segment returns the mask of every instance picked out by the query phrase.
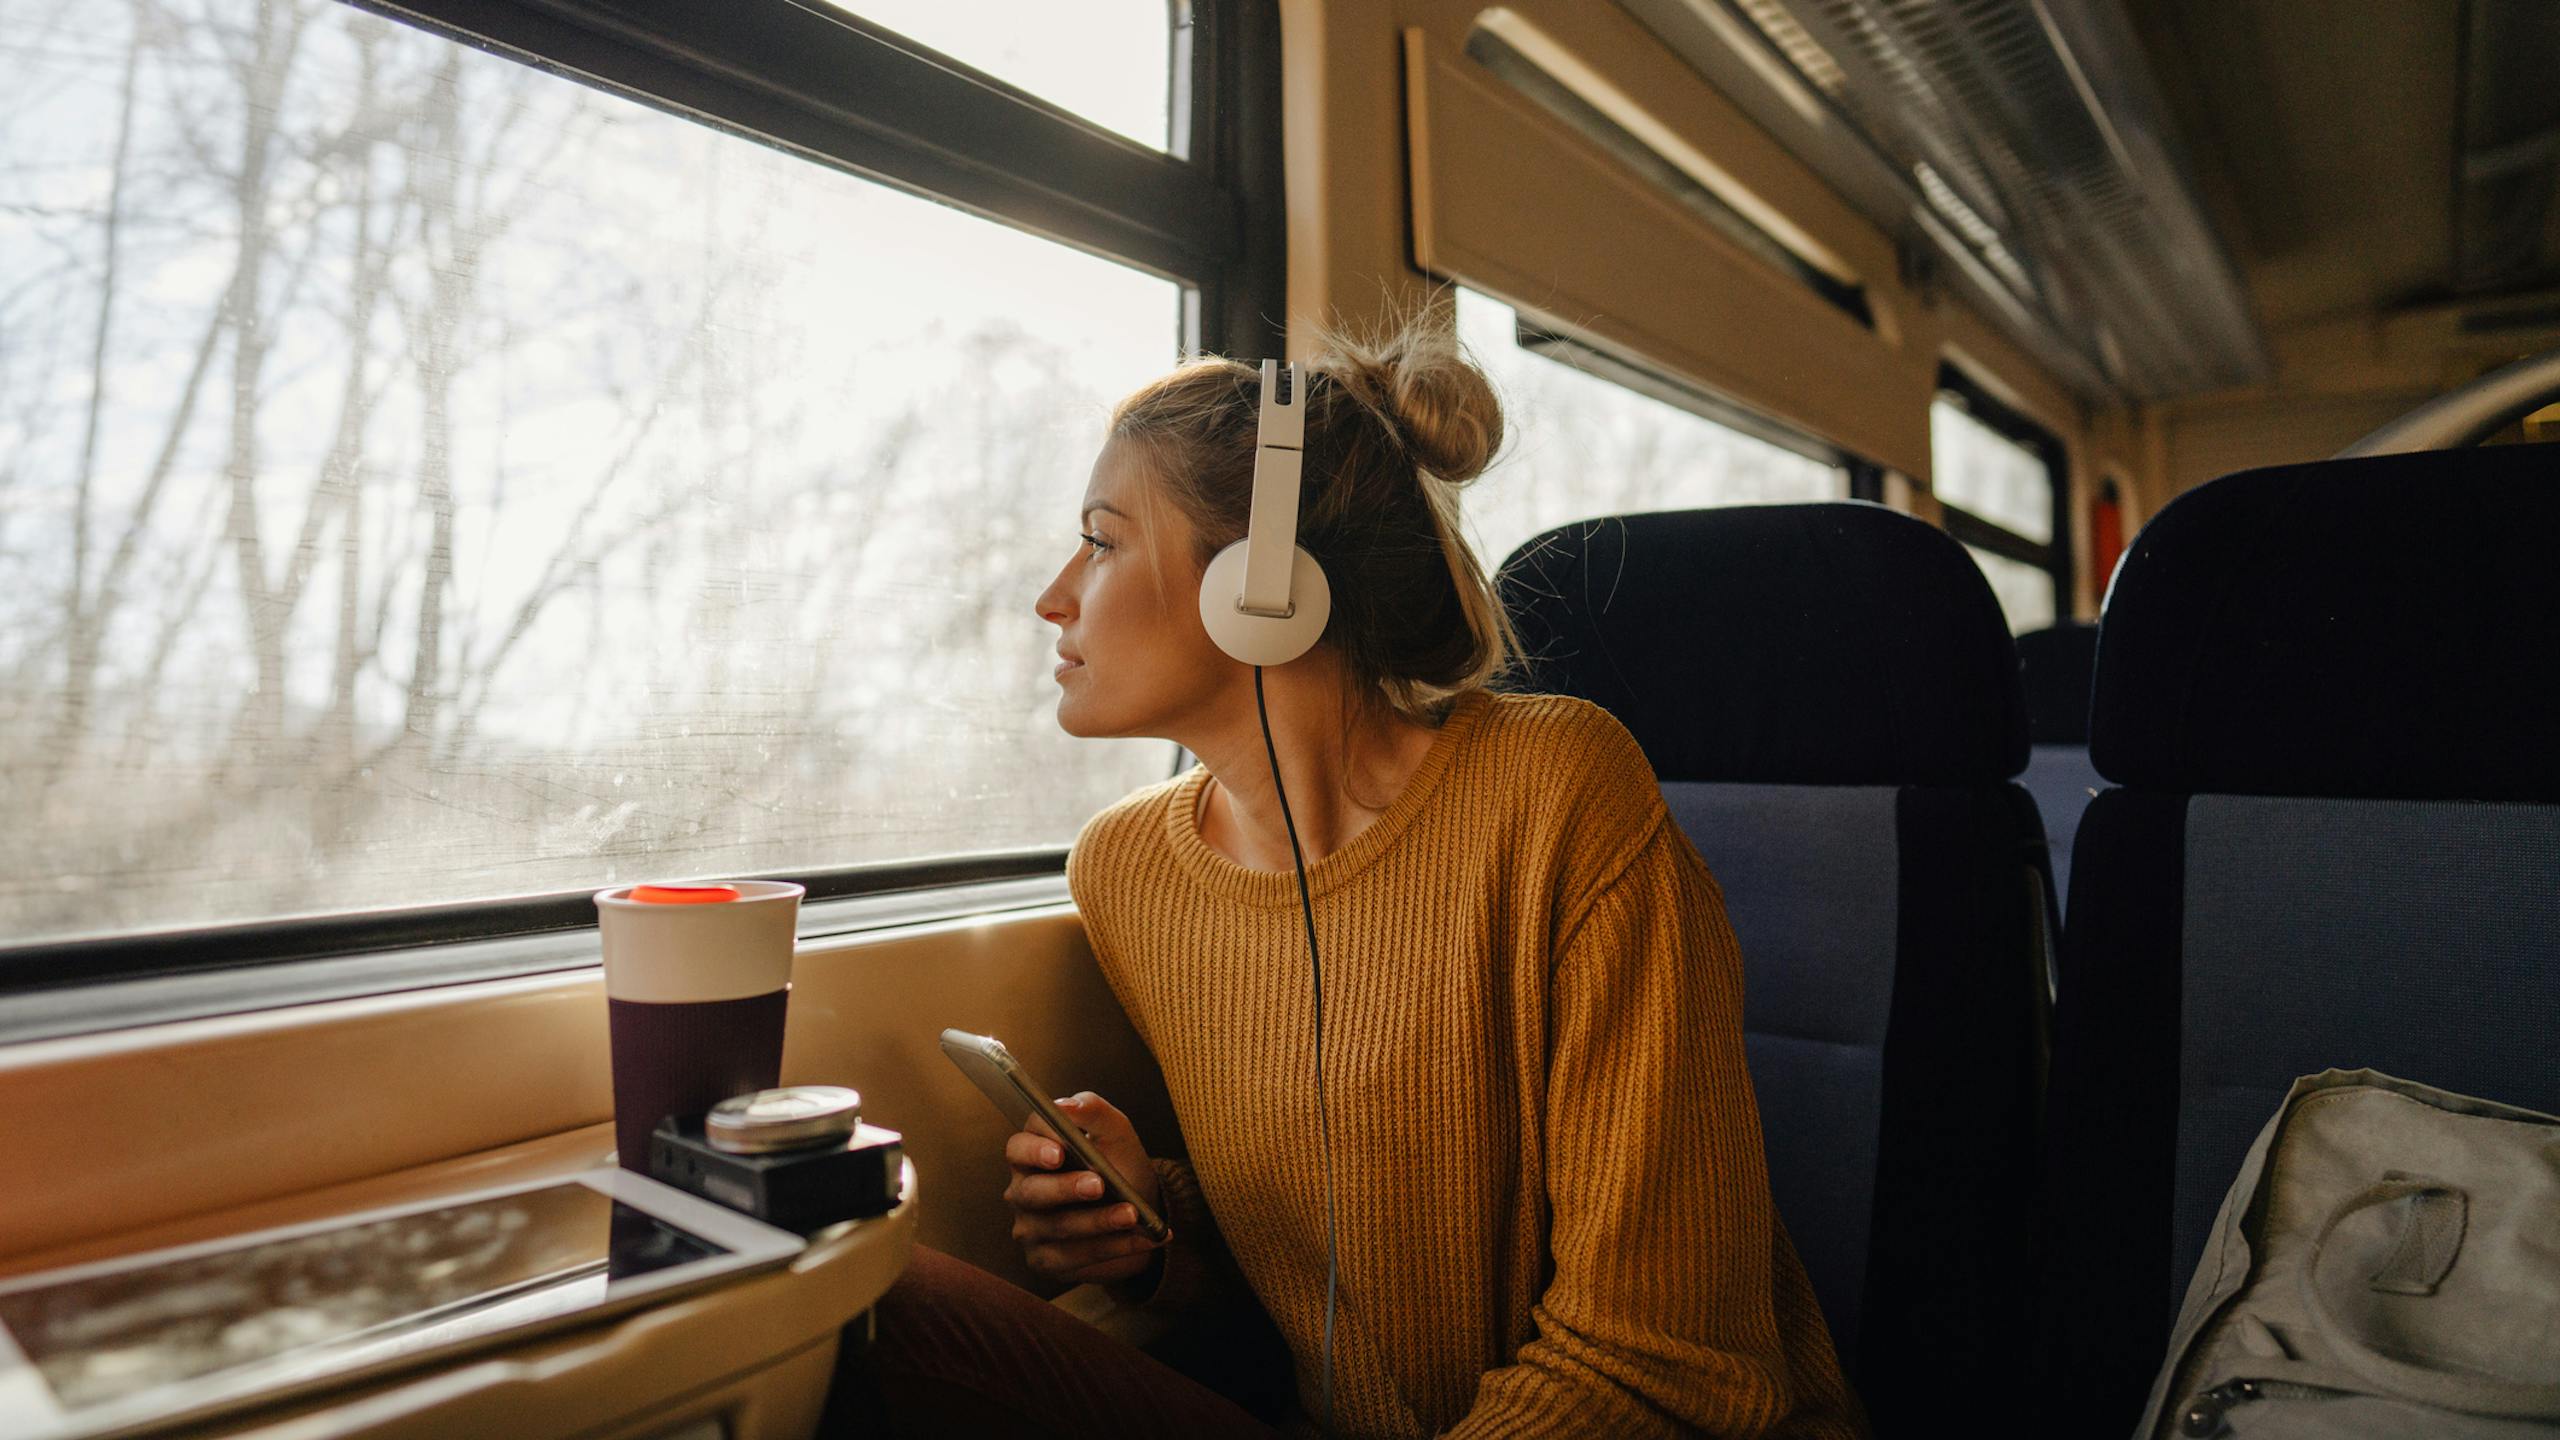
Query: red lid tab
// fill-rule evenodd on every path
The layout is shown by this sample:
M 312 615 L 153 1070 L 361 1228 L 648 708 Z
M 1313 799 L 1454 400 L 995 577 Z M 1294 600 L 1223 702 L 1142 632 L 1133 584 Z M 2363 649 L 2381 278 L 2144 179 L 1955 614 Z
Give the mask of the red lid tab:
M 734 901 L 741 897 L 735 887 L 724 885 L 684 886 L 676 885 L 640 885 L 631 890 L 629 898 L 635 902 L 663 904 L 701 904 Z

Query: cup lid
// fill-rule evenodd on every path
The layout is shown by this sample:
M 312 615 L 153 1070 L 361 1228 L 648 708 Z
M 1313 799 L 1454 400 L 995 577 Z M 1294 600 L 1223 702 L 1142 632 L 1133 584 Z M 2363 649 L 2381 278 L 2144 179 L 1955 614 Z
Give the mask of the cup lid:
M 740 893 L 734 886 L 718 884 L 706 885 L 662 885 L 642 884 L 629 891 L 629 898 L 635 902 L 659 904 L 695 904 L 730 902 L 740 899 Z
M 705 1116 L 705 1137 L 713 1148 L 730 1153 L 758 1153 L 825 1144 L 850 1137 L 859 1122 L 860 1094 L 851 1088 L 831 1086 L 794 1086 L 757 1091 L 719 1102 Z

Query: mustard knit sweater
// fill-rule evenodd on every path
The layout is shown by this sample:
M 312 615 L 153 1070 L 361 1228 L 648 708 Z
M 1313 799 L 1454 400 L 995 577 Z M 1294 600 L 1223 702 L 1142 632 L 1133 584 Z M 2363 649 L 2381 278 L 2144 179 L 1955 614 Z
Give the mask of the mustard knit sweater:
M 1586 701 L 1477 693 L 1459 700 L 1405 791 L 1384 814 L 1309 872 L 1325 985 L 1325 1069 L 1341 1250 L 1335 1349 L 1337 1429 L 1354 1436 L 1846 1436 L 1863 1432 L 1804 1272 L 1773 1209 L 1743 1041 L 1740 956 L 1713 878 L 1666 808 L 1643 752 L 1613 716 Z M 1292 1351 L 1301 1406 L 1317 1410 L 1326 1276 L 1324 1179 L 1317 1152 L 1311 982 L 1295 875 L 1239 867 L 1203 842 L 1194 819 L 1207 771 L 1199 768 L 1124 798 L 1086 824 L 1066 868 L 1104 974 L 1163 1071 L 1183 1134 L 1147 1137 L 1157 1159 L 1174 1234 L 1149 1304 L 1179 1312 L 1236 1300 L 1239 1278 L 1273 1318 Z

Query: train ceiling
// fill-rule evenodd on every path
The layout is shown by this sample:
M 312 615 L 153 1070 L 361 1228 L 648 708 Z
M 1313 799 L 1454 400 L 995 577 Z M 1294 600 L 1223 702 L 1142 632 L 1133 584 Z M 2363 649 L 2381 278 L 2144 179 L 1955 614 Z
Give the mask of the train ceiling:
M 2198 157 L 2201 186 L 2247 274 L 2263 326 L 2275 333 L 2348 317 L 2447 309 L 2465 333 L 2509 332 L 2542 344 L 2560 321 L 2560 3 L 2536 0 L 2140 0 L 2127 9 L 2172 112 Z
M 2270 379 L 2270 341 L 2336 324 L 2436 314 L 2459 336 L 2535 349 L 2560 333 L 2560 0 L 1660 0 L 1619 1 L 1899 241 L 1915 263 L 1942 265 L 1951 281 L 2069 379 L 2136 401 L 2169 399 Z
M 2148 401 L 2258 381 L 2271 368 L 2242 277 L 2212 224 L 2140 45 L 2112 0 L 1943 0 L 1620 0 L 1625 7 L 1898 241 L 1908 270 L 1940 274 L 2080 388 Z

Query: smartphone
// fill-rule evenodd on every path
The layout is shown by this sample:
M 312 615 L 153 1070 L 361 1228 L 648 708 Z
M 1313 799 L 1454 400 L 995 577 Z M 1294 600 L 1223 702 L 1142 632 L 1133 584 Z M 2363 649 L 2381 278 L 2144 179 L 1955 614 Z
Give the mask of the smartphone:
M 997 1038 L 946 1028 L 939 1039 L 944 1052 L 1018 1130 L 1032 1130 L 1031 1119 L 1038 1118 L 1076 1160 L 1101 1178 L 1108 1195 L 1132 1206 L 1139 1231 L 1152 1241 L 1164 1241 L 1170 1230 L 1158 1214 L 1102 1155 L 1087 1135 L 1054 1106 L 1047 1089 L 1034 1081 Z

